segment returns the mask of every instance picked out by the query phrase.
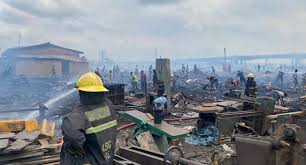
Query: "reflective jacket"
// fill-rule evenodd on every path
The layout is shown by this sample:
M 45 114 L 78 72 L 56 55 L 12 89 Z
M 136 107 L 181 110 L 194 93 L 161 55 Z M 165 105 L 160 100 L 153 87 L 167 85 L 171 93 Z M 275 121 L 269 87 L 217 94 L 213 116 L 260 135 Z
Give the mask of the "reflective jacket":
M 104 103 L 97 105 L 80 105 L 74 108 L 73 111 L 63 117 L 62 130 L 64 138 L 64 142 L 61 153 L 61 165 L 105 165 L 112 164 L 114 154 L 116 138 L 116 131 L 117 121 L 115 117 L 115 113 L 111 102 L 106 99 Z
M 133 74 L 131 79 L 133 83 L 134 82 L 138 82 L 138 77 L 134 74 Z
M 246 81 L 245 90 L 245 95 L 251 97 L 256 97 L 257 93 L 257 88 L 256 81 L 252 80 L 248 80 Z

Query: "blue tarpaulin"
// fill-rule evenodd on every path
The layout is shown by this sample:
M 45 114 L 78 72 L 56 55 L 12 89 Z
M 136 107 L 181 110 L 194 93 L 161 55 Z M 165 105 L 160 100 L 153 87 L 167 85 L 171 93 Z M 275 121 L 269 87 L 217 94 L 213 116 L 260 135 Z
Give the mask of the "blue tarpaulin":
M 189 144 L 196 145 L 207 145 L 215 141 L 219 136 L 219 130 L 215 126 L 211 125 L 208 126 L 204 128 L 198 129 L 193 130 L 192 133 L 185 138 L 185 142 Z

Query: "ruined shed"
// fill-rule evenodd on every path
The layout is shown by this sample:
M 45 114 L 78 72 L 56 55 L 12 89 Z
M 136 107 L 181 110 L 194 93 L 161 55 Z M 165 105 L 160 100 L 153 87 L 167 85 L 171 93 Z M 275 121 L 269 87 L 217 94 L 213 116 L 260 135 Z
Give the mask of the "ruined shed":
M 6 50 L 2 53 L 2 58 L 4 58 L 7 64 L 6 64 L 12 71 L 16 76 L 22 75 L 26 77 L 41 78 L 47 78 L 51 76 L 53 70 L 57 78 L 61 78 L 66 77 L 79 75 L 87 72 L 89 68 L 89 64 L 86 58 L 79 55 L 84 53 L 83 52 L 71 49 L 66 48 L 52 44 L 48 42 L 48 43 L 24 47 L 10 48 Z

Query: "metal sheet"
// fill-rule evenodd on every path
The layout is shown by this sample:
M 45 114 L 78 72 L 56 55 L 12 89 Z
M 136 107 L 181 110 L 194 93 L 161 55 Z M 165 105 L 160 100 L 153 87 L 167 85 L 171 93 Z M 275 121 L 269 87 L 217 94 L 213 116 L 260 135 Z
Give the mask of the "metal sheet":
M 272 143 L 267 141 L 259 140 L 248 138 L 241 137 L 235 137 L 236 151 L 239 165 L 275 165 L 275 153 L 272 149 Z
M 141 165 L 135 162 L 133 162 L 125 158 L 118 155 L 115 155 L 113 162 L 114 165 Z
M 120 148 L 118 154 L 119 152 L 119 155 L 132 161 L 143 165 L 164 165 L 164 156 L 162 153 L 156 152 L 151 151 L 142 149 L 138 147 L 128 147 L 124 148 Z M 171 165 L 171 164 L 168 160 L 166 164 L 167 165 Z

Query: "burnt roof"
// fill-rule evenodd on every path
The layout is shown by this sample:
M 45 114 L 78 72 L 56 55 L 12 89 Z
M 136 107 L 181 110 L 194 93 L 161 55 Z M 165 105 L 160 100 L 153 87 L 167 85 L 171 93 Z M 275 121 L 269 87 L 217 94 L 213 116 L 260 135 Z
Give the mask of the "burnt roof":
M 28 46 L 20 47 L 10 48 L 4 51 L 3 54 L 4 55 L 9 54 L 15 52 L 26 50 L 30 50 L 42 48 L 55 48 L 62 49 L 67 51 L 71 51 L 76 53 L 83 54 L 84 52 L 79 51 L 67 48 L 66 48 L 59 46 L 53 44 L 49 42 L 45 43 L 36 45 Z

